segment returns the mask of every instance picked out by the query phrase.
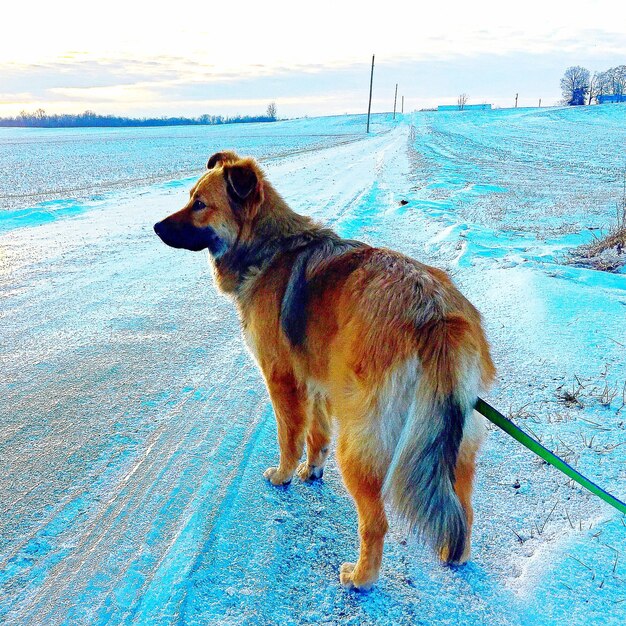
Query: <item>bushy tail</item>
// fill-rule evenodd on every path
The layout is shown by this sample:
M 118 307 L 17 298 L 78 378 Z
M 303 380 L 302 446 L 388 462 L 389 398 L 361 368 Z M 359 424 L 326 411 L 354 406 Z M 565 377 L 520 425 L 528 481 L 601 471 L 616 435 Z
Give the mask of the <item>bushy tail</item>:
M 429 332 L 429 353 L 425 359 L 422 352 L 423 369 L 412 407 L 395 450 L 386 478 L 384 492 L 398 513 L 434 547 L 443 559 L 449 562 L 459 562 L 464 552 L 468 531 L 468 524 L 465 512 L 454 490 L 455 470 L 466 415 L 472 410 L 476 392 L 473 388 L 463 389 L 461 381 L 468 381 L 467 386 L 473 387 L 469 381 L 478 379 L 469 372 L 458 372 L 463 360 L 467 366 L 468 358 L 462 358 L 464 350 L 454 340 L 463 330 L 457 322 L 454 328 L 443 322 Z

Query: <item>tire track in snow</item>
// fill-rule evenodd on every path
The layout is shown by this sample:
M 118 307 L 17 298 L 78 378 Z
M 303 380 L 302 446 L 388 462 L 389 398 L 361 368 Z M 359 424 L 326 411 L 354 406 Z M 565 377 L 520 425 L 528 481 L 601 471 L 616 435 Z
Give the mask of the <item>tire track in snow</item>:
M 35 616 L 46 615 L 46 623 L 55 623 L 54 606 L 62 596 L 71 597 L 77 593 L 76 578 L 89 576 L 93 570 L 88 565 L 88 561 L 98 561 L 104 553 L 118 554 L 127 530 L 124 524 L 124 519 L 133 517 L 151 496 L 150 487 L 162 488 L 159 477 L 163 477 L 175 462 L 175 456 L 181 448 L 188 446 L 196 439 L 194 432 L 196 425 L 195 421 L 172 420 L 192 400 L 193 392 L 179 402 L 166 418 L 171 426 L 166 430 L 163 426 L 148 444 L 146 448 L 154 451 L 149 461 L 138 464 L 134 469 L 135 477 L 130 483 L 127 479 L 128 473 L 118 482 L 117 495 L 113 494 L 88 529 L 83 530 L 79 541 L 73 548 L 72 552 L 80 556 L 65 559 L 50 571 L 45 584 L 37 590 L 37 594 L 32 600 L 32 608 L 26 608 L 25 619 L 31 619 Z M 199 440 L 204 441 L 213 428 L 213 424 L 209 424 Z M 220 389 L 216 388 L 211 397 L 218 395 Z M 111 577 L 111 583 L 116 584 L 119 580 Z M 51 612 L 46 613 L 46 605 L 51 606 Z M 106 543 L 98 550 L 97 549 L 106 537 Z M 57 594 L 50 594 L 53 589 Z M 42 598 L 43 604 L 37 603 Z

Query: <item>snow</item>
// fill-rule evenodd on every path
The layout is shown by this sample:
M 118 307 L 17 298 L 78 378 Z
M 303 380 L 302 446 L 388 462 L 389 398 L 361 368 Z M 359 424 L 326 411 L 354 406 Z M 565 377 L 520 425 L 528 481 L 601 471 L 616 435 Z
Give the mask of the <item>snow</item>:
M 94 198 L 90 191 L 32 206 L 11 202 L 0 216 L 0 286 L 2 335 L 0 393 L 0 586 L 0 619 L 9 624 L 620 624 L 626 622 L 626 522 L 621 514 L 577 486 L 493 427 L 479 462 L 472 562 L 462 568 L 447 568 L 396 523 L 388 534 L 380 583 L 366 595 L 343 590 L 338 583 L 338 566 L 357 555 L 356 515 L 332 457 L 322 482 L 275 489 L 262 480 L 262 471 L 277 460 L 275 423 L 261 377 L 243 346 L 233 305 L 215 291 L 205 255 L 168 249 L 152 234 L 152 223 L 183 205 L 193 176 L 166 181 L 167 173 L 191 167 L 176 150 L 166 159 L 168 136 L 155 141 L 134 137 L 150 156 L 159 153 L 158 183 L 133 183 L 137 154 L 129 171 L 116 168 L 118 187 Z M 607 106 L 578 109 L 528 109 L 456 113 L 417 113 L 396 122 L 381 117 L 372 135 L 359 137 L 363 117 L 319 118 L 278 123 L 261 135 L 256 127 L 218 130 L 203 153 L 194 140 L 200 168 L 212 150 L 234 146 L 261 158 L 271 180 L 293 208 L 330 224 L 342 235 L 392 247 L 447 269 L 483 314 L 499 373 L 498 384 L 486 399 L 599 484 L 625 500 L 625 409 L 619 411 L 626 374 L 623 329 L 626 311 L 626 277 L 563 265 L 564 252 L 590 238 L 589 229 L 607 226 L 619 199 L 621 163 L 614 147 L 626 141 L 626 106 Z M 602 404 L 604 388 L 617 391 L 609 407 Z M 564 391 L 575 391 L 581 405 L 565 402 Z

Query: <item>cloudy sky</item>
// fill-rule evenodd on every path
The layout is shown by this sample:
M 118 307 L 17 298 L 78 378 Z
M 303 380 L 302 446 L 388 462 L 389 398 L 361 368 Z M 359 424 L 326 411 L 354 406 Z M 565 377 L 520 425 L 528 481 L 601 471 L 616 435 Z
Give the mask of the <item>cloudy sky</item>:
M 626 0 L 526 0 L 518 2 L 486 0 L 450 0 L 446 2 L 321 0 L 310 3 L 282 0 L 213 2 L 193 0 L 177 0 L 159 5 L 138 0 L 109 0 L 103 3 L 87 3 L 83 0 L 31 0 L 25 4 L 10 0 L 0 9 L 0 115 L 13 115 L 40 107 L 49 112 L 81 112 L 89 108 L 99 113 L 139 116 L 263 113 L 269 101 L 276 101 L 280 117 L 366 111 L 371 57 L 376 53 L 373 110 L 392 110 L 395 82 L 408 110 L 454 102 L 459 92 L 469 93 L 471 103 L 489 102 L 509 107 L 518 92 L 520 105 L 553 104 L 560 98 L 559 79 L 570 64 L 601 70 L 626 62 Z

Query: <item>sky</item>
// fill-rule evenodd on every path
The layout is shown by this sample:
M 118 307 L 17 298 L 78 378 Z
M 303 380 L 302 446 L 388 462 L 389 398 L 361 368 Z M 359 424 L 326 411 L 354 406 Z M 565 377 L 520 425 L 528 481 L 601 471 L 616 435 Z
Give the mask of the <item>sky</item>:
M 514 2 L 489 0 L 434 2 L 385 2 L 321 0 L 311 3 L 279 0 L 263 3 L 244 0 L 218 3 L 176 0 L 169 6 L 137 0 L 114 0 L 91 4 L 75 0 L 31 0 L 26 6 L 10 0 L 0 9 L 0 116 L 16 115 L 22 110 L 44 109 L 50 113 L 77 113 L 89 109 L 101 114 L 142 116 L 263 113 L 269 102 L 276 101 L 279 117 L 366 112 L 372 54 L 376 54 L 372 111 L 392 111 L 396 82 L 400 105 L 404 94 L 406 111 L 455 102 L 459 93 L 468 93 L 470 104 L 488 102 L 498 106 L 512 106 L 518 92 L 520 106 L 555 104 L 560 98 L 559 80 L 568 65 L 582 65 L 593 71 L 626 63 L 626 2 L 619 0 L 529 0 Z

